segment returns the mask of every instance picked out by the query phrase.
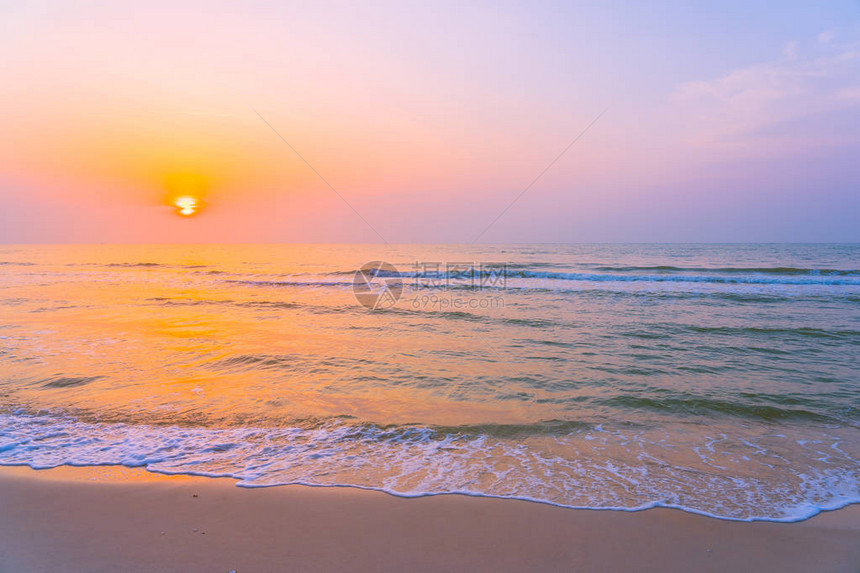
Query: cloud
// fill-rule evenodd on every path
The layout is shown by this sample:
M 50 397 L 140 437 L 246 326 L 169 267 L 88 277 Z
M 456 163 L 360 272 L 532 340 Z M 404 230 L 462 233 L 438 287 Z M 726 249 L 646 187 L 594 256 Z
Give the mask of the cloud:
M 810 51 L 801 52 L 793 42 L 780 60 L 755 64 L 734 70 L 720 77 L 681 84 L 674 91 L 672 98 L 684 120 L 690 142 L 700 146 L 744 153 L 766 153 L 799 151 L 812 145 L 838 145 L 857 141 L 854 121 L 846 121 L 844 129 L 834 128 L 834 117 L 843 116 L 849 119 L 859 111 L 854 109 L 860 102 L 860 48 L 847 44 L 837 45 L 833 40 L 836 34 L 828 34 L 826 42 L 821 42 Z
M 788 59 L 795 59 L 797 56 L 797 52 L 798 46 L 796 40 L 791 42 L 787 43 L 783 49 L 783 56 Z
M 818 42 L 824 44 L 828 44 L 832 42 L 836 37 L 836 33 L 832 30 L 828 30 L 823 32 L 818 35 Z
M 860 85 L 855 85 L 857 86 L 853 86 L 837 89 L 835 96 L 837 99 L 849 101 L 860 105 Z

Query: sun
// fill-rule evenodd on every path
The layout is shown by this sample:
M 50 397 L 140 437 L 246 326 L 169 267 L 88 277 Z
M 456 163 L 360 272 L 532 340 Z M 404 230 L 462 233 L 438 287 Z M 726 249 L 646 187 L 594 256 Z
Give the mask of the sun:
M 176 198 L 172 204 L 177 208 L 177 213 L 182 216 L 189 217 L 197 214 L 199 207 L 199 202 L 197 198 L 185 195 Z
M 176 214 L 185 218 L 192 217 L 199 214 L 204 206 L 204 198 L 209 184 L 205 177 L 197 174 L 183 173 L 175 173 L 168 176 L 165 183 L 168 191 L 165 203 L 174 208 Z

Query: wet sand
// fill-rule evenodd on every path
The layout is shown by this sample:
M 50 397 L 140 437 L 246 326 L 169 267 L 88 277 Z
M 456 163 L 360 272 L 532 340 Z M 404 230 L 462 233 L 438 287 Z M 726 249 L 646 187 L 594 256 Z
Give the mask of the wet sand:
M 295 486 L 256 489 L 236 488 L 234 480 L 160 475 L 121 468 L 63 468 L 45 471 L 0 467 L 0 572 L 236 572 L 240 573 L 322 571 L 656 571 L 860 572 L 860 504 L 825 513 L 799 523 L 731 522 L 662 508 L 636 512 L 575 510 L 528 502 L 453 495 L 408 499 L 350 488 L 318 488 Z

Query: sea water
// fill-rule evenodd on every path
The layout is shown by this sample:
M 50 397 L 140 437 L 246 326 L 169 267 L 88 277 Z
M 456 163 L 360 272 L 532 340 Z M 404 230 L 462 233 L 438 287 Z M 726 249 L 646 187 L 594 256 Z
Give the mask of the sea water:
M 0 464 L 34 467 L 117 464 L 161 472 L 233 477 L 245 487 L 287 484 L 348 485 L 408 496 L 454 493 L 528 499 L 565 506 L 629 510 L 663 505 L 730 519 L 792 521 L 860 500 L 860 245 L 536 245 L 0 246 Z M 358 302 L 356 292 L 367 278 L 386 296 L 375 309 Z M 395 271 L 355 273 L 371 261 L 387 261 Z

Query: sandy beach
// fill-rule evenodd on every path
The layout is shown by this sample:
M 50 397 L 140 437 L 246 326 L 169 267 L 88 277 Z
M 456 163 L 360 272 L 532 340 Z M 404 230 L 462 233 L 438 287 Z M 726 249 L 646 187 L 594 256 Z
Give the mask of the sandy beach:
M 666 509 L 629 512 L 566 509 L 532 502 L 471 497 L 457 495 L 404 499 L 382 493 L 348 488 L 317 488 L 298 486 L 252 489 L 235 487 L 233 480 L 158 475 L 121 468 L 64 468 L 40 471 L 8 467 L 0 469 L 0 570 L 23 572 L 161 572 L 394 571 L 692 571 L 857 572 L 860 561 L 860 506 L 855 505 L 796 523 L 732 522 Z

